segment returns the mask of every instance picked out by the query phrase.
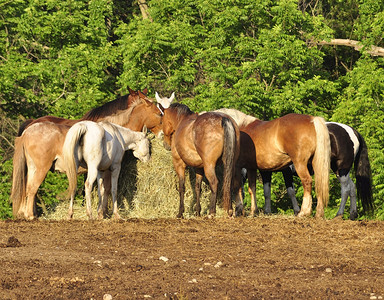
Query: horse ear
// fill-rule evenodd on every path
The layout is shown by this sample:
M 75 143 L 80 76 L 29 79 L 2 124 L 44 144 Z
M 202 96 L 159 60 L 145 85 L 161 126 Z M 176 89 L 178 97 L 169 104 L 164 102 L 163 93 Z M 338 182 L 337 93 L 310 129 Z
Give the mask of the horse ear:
M 162 100 L 159 95 L 157 91 L 155 94 L 156 101 L 159 103 L 161 103 Z
M 136 94 L 136 91 L 135 91 L 128 87 L 129 94 L 133 95 Z
M 145 95 L 147 95 L 148 91 L 148 89 L 146 88 L 141 92 Z
M 146 135 L 148 131 L 148 129 L 146 125 L 144 125 L 142 130 L 142 134 L 143 132 L 145 136 Z
M 171 104 L 175 97 L 175 92 L 173 92 L 170 97 L 169 100 L 169 104 Z

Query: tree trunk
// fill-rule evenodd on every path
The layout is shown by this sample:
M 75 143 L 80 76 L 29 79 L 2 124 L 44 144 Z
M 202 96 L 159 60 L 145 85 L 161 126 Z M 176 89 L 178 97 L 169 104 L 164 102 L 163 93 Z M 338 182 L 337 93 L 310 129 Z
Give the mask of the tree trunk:
M 138 4 L 140 8 L 140 9 L 143 19 L 150 19 L 148 20 L 153 21 L 151 17 L 148 12 L 148 7 L 146 1 L 147 0 L 138 0 Z

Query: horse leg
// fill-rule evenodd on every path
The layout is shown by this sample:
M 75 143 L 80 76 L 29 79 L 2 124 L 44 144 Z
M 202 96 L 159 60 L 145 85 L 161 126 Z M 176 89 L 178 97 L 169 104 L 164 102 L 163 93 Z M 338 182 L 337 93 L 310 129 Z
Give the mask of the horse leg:
M 85 187 L 86 207 L 86 212 L 89 219 L 92 219 L 92 212 L 91 195 L 93 184 L 95 181 L 98 175 L 97 176 L 98 170 L 97 172 L 97 167 L 88 165 L 88 171 L 87 178 L 85 183 Z
M 302 163 L 294 162 L 295 167 L 297 173 L 301 180 L 303 187 L 304 192 L 302 206 L 300 211 L 298 215 L 299 217 L 310 216 L 312 212 L 312 198 L 311 194 L 312 188 L 312 178 L 308 170 L 307 163 Z M 322 213 L 317 211 L 317 213 Z
M 217 192 L 218 180 L 215 171 L 215 165 L 206 165 L 204 168 L 205 175 L 209 183 L 211 191 L 210 202 L 209 216 L 213 217 L 216 213 L 216 206 Z
M 113 205 L 113 211 L 112 211 L 114 219 L 121 219 L 121 218 L 118 212 L 117 201 L 117 191 L 118 179 L 121 167 L 121 164 L 117 164 L 112 168 L 111 169 L 111 189 Z
M 248 190 L 251 196 L 251 216 L 255 216 L 257 214 L 258 210 L 256 198 L 256 180 L 257 170 L 248 170 L 248 182 L 249 188 Z
M 235 195 L 236 206 L 235 209 L 235 216 L 237 216 L 244 215 L 243 194 L 243 169 L 241 168 L 236 168 L 235 170 L 233 184 L 233 190 L 238 192 Z
M 196 194 L 196 215 L 199 216 L 200 216 L 201 212 L 200 198 L 201 192 L 201 184 L 203 179 L 203 175 L 204 173 L 203 169 L 200 168 L 195 170 L 196 172 L 195 192 Z
M 350 219 L 353 219 L 352 220 L 357 217 L 356 196 L 356 192 L 354 184 L 351 179 L 348 172 L 345 170 L 340 170 L 339 172 L 339 176 L 338 178 L 340 183 L 341 189 L 341 201 L 339 209 L 336 215 L 336 217 L 341 217 L 343 216 L 348 196 L 350 196 Z
M 185 170 L 186 166 L 181 159 L 179 160 L 175 160 L 174 158 L 173 162 L 175 170 L 179 180 L 179 206 L 179 213 L 177 214 L 177 218 L 183 218 L 184 208 L 184 203 L 185 183 Z
M 287 168 L 282 170 L 283 175 L 285 183 L 287 189 L 287 193 L 289 197 L 291 200 L 293 206 L 295 217 L 299 213 L 300 209 L 297 200 L 295 196 L 295 190 L 293 182 L 293 174 L 291 169 L 289 168 Z
M 105 172 L 99 172 L 97 180 L 98 188 L 98 206 L 97 211 L 98 215 L 98 219 L 103 219 L 105 215 L 104 205 L 105 199 L 105 186 L 104 179 L 106 175 Z
M 27 180 L 26 193 L 26 197 L 24 207 L 20 206 L 20 209 L 18 215 L 23 214 L 25 219 L 29 220 L 33 220 L 35 217 L 35 199 L 38 189 L 42 183 L 46 176 L 49 170 L 49 167 L 43 168 L 37 168 L 33 165 L 28 171 Z
M 348 174 L 348 178 L 350 189 L 350 220 L 354 220 L 358 217 L 357 208 L 357 201 L 356 188 L 354 183 Z
M 265 214 L 271 214 L 271 178 L 272 172 L 268 171 L 260 171 L 260 173 L 262 177 L 264 194 L 265 199 L 265 203 L 264 210 Z
M 106 217 L 108 210 L 108 198 L 111 193 L 111 174 L 110 170 L 107 170 L 102 173 L 104 173 L 103 177 L 104 191 L 104 195 L 102 199 L 102 213 L 104 217 Z

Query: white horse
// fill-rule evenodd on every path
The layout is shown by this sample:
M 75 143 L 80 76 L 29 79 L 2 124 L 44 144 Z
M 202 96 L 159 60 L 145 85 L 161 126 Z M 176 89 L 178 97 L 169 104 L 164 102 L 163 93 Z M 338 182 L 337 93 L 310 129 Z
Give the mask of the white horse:
M 64 164 L 67 169 L 67 174 L 69 181 L 69 191 L 71 196 L 68 217 L 72 219 L 73 213 L 73 202 L 77 186 L 77 171 L 80 166 L 88 169 L 87 178 L 85 183 L 86 207 L 88 217 L 92 220 L 91 201 L 91 192 L 94 181 L 97 179 L 99 200 L 98 207 L 98 217 L 103 219 L 105 212 L 107 196 L 104 191 L 104 171 L 108 170 L 111 171 L 111 182 L 113 205 L 113 217 L 120 218 L 117 207 L 117 187 L 121 164 L 125 151 L 129 150 L 133 150 L 133 155 L 144 162 L 150 160 L 150 153 L 149 142 L 144 133 L 135 131 L 107 122 L 101 122 L 83 121 L 77 123 L 70 128 L 66 136 L 63 148 L 63 156 Z

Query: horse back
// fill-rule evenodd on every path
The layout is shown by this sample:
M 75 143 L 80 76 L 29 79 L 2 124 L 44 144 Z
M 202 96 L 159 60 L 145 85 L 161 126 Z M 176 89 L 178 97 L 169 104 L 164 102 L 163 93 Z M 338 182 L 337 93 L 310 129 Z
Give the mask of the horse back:
M 36 123 L 28 127 L 23 133 L 21 137 L 22 138 L 27 155 L 33 161 L 36 168 L 45 168 L 52 165 L 55 160 L 61 157 L 65 137 L 70 127 L 65 125 L 56 124 L 51 122 L 42 122 L 40 123 Z M 57 166 L 58 171 L 63 169 L 59 166 Z
M 282 117 L 269 121 L 264 121 L 256 120 L 241 130 L 253 140 L 256 151 L 256 157 L 258 168 L 266 170 L 278 170 L 291 163 L 294 158 L 298 156 L 303 157 L 303 153 L 307 160 L 316 151 L 316 133 L 314 125 L 312 121 L 313 117 L 309 115 L 295 114 L 289 114 Z
M 331 167 L 334 172 L 343 169 L 350 170 L 352 166 L 360 146 L 358 135 L 354 129 L 346 125 L 338 123 L 331 122 L 327 122 L 326 124 L 329 132 L 331 144 Z
M 72 120 L 54 116 L 51 116 L 47 115 L 49 116 L 44 116 L 37 119 L 30 119 L 21 124 L 18 131 L 18 136 L 21 136 L 24 131 L 29 127 L 35 124 L 40 123 L 49 122 L 54 123 L 60 125 L 69 126 L 71 126 L 80 120 Z

